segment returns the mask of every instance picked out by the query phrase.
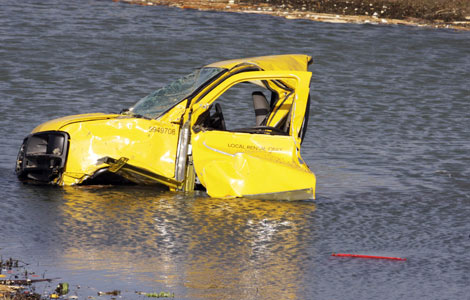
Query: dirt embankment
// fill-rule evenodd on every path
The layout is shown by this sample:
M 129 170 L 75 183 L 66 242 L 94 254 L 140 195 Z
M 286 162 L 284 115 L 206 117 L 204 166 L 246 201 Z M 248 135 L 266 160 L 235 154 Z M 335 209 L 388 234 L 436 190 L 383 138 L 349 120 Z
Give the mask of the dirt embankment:
M 451 28 L 465 30 L 470 30 L 470 0 L 465 0 L 112 0 L 116 2 L 123 2 L 142 5 L 164 5 L 190 9 L 227 11 L 269 14 L 289 18 L 307 19 L 324 22 L 349 23 L 397 24 L 445 28 Z
M 279 7 L 304 10 L 321 13 L 326 13 L 348 15 L 376 16 L 381 18 L 400 19 L 414 18 L 432 21 L 437 20 L 448 22 L 457 21 L 470 21 L 470 1 L 466 0 L 243 0 L 243 2 L 252 4 L 269 3 L 274 6 Z M 469 19 L 465 19 L 468 15 Z

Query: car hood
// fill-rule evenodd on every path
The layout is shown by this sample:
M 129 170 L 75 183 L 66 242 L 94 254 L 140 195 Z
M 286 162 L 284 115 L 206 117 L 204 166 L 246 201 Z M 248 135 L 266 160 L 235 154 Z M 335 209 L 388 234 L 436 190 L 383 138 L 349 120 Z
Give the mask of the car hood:
M 32 133 L 44 131 L 54 131 L 61 130 L 63 127 L 72 123 L 92 121 L 117 118 L 121 115 L 118 114 L 91 113 L 93 114 L 87 114 L 73 115 L 60 118 L 51 120 L 44 123 L 40 125 L 33 129 Z

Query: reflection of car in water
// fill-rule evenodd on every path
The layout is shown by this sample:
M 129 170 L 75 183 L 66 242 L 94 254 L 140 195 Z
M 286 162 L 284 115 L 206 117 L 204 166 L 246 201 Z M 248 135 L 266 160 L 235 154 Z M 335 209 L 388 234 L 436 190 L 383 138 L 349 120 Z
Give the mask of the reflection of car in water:
M 148 95 L 120 114 L 88 114 L 69 116 L 49 121 L 38 126 L 24 141 L 19 151 L 16 169 L 19 180 L 61 185 L 110 184 L 129 183 L 166 185 L 172 190 L 192 191 L 196 187 L 205 188 L 211 197 L 244 197 L 294 199 L 314 199 L 315 187 L 315 177 L 301 157 L 300 148 L 308 123 L 310 73 L 307 68 L 312 58 L 306 55 L 278 55 L 217 62 L 204 67 Z M 251 108 L 228 96 L 236 90 L 247 90 L 251 92 Z M 225 120 L 223 106 L 228 107 L 244 107 L 250 111 L 233 116 L 235 120 Z M 253 115 L 252 122 L 246 122 L 246 115 Z

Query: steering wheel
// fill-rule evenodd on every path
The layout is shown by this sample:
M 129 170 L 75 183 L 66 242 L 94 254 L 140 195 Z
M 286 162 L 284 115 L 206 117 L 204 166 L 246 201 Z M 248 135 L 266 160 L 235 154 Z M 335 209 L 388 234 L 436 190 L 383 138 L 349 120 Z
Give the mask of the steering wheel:
M 215 129 L 224 130 L 226 130 L 226 127 L 224 117 L 222 111 L 221 105 L 218 103 L 216 103 L 215 106 L 215 112 L 211 117 L 211 127 Z

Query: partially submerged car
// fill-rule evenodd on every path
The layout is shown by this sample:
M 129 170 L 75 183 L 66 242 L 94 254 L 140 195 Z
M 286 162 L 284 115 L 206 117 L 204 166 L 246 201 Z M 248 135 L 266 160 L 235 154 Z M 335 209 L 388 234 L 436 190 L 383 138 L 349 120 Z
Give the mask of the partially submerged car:
M 107 114 L 99 113 L 68 116 L 46 122 L 38 126 L 24 140 L 19 152 L 16 167 L 17 176 L 21 181 L 60 185 L 119 184 L 131 183 L 140 184 L 163 184 L 171 190 L 191 191 L 197 188 L 205 189 L 211 197 L 246 197 L 293 200 L 314 198 L 316 179 L 300 155 L 300 148 L 306 132 L 309 112 L 309 90 L 311 74 L 307 69 L 312 60 L 310 56 L 297 54 L 258 57 L 224 61 L 208 65 L 153 92 L 119 114 Z M 231 90 L 238 91 L 238 99 L 232 99 Z M 245 91 L 251 92 L 248 97 L 239 97 Z M 249 105 L 240 98 L 248 99 Z M 231 114 L 230 122 L 226 114 Z

